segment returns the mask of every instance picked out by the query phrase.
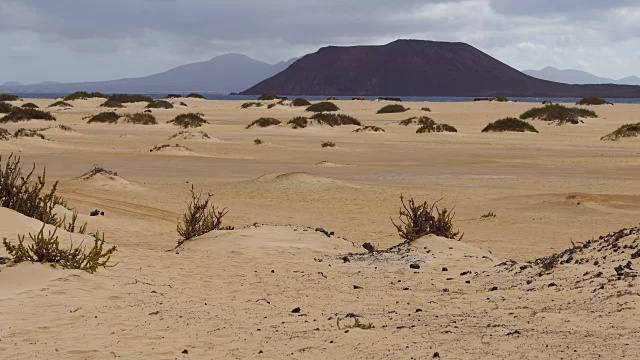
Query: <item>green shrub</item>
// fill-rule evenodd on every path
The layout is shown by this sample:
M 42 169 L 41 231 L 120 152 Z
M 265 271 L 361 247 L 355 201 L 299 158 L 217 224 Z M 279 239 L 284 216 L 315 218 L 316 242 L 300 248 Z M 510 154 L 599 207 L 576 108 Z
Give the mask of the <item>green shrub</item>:
M 10 154 L 4 166 L 2 164 L 2 158 L 0 155 L 0 206 L 8 208 L 26 216 L 34 218 L 48 224 L 56 226 L 60 226 L 61 222 L 54 213 L 53 210 L 56 205 L 64 205 L 64 201 L 55 194 L 59 182 L 55 182 L 48 193 L 42 193 L 46 183 L 46 169 L 34 179 L 35 163 L 29 173 L 23 173 L 20 163 L 20 158 Z
M 156 100 L 151 102 L 145 107 L 148 109 L 173 109 L 174 106 L 170 103 L 166 101 L 162 100 Z
M 4 102 L 0 102 L 0 113 L 6 114 L 10 112 L 13 107 L 11 104 Z
M 481 132 L 529 132 L 538 133 L 537 129 L 530 124 L 525 121 L 511 117 L 507 117 L 488 124 Z
M 114 112 L 103 112 L 96 115 L 95 115 L 83 118 L 85 119 L 89 119 L 87 122 L 88 124 L 93 123 L 106 123 L 113 124 L 117 123 L 121 115 L 118 114 Z
M 408 126 L 414 124 L 417 117 L 412 117 L 407 119 L 399 121 L 399 125 L 404 126 Z
M 0 94 L 0 102 L 12 101 L 16 101 L 20 99 L 18 96 L 10 94 Z
M 46 139 L 45 136 L 36 129 L 30 129 L 20 128 L 14 132 L 13 137 L 17 139 L 25 137 L 32 138 L 36 137 L 41 139 L 44 140 Z
M 282 124 L 280 120 L 273 118 L 263 117 L 254 121 L 244 128 L 248 129 L 254 126 L 265 127 L 273 126 Z
M 387 105 L 382 108 L 378 110 L 377 114 L 396 113 L 401 113 L 410 110 L 409 108 L 405 108 L 403 105 L 397 104 L 390 104 L 392 105 Z
M 604 99 L 595 97 L 585 97 L 576 103 L 576 105 L 602 105 L 611 104 L 611 103 Z
M 520 119 L 524 120 L 529 119 L 537 119 L 561 125 L 569 123 L 572 124 L 578 124 L 581 122 L 580 118 L 597 118 L 597 114 L 590 110 L 573 107 L 571 108 L 558 104 L 552 104 L 541 107 L 533 108 L 520 115 Z
M 200 127 L 203 125 L 209 123 L 203 117 L 204 115 L 200 113 L 189 113 L 183 114 L 177 116 L 172 120 L 168 123 L 172 123 L 182 128 L 191 128 Z
M 57 101 L 48 106 L 49 108 L 54 107 L 72 107 L 74 106 L 64 101 Z
M 242 109 L 246 109 L 254 106 L 257 107 L 262 107 L 263 105 L 262 103 L 258 102 L 245 102 L 247 103 L 243 103 L 241 106 Z
M 361 122 L 357 119 L 348 115 L 342 114 L 336 114 L 316 113 L 310 118 L 317 121 L 320 125 L 328 125 L 332 127 L 336 126 L 347 125 L 353 125 L 362 126 Z
M 191 93 L 187 95 L 187 99 L 188 98 L 203 99 L 206 100 L 206 97 L 200 94 L 196 93 Z
M 453 220 L 455 213 L 448 211 L 446 207 L 441 210 L 437 207 L 439 200 L 430 205 L 426 202 L 417 205 L 412 197 L 406 204 L 402 194 L 400 198 L 402 206 L 399 212 L 399 223 L 397 224 L 392 219 L 392 222 L 399 234 L 405 241 L 410 242 L 430 234 L 451 239 L 461 240 L 464 234 L 460 235 L 460 231 L 454 231 Z
M 64 101 L 81 100 L 85 100 L 91 98 L 105 98 L 106 100 L 110 96 L 97 92 L 90 93 L 82 91 L 80 91 L 69 95 L 64 98 Z
M 126 107 L 120 102 L 112 99 L 107 99 L 104 103 L 100 105 L 100 107 L 111 108 L 122 108 Z
M 308 125 L 308 119 L 305 117 L 296 117 L 290 120 L 289 120 L 287 124 L 291 124 L 293 129 L 304 128 L 306 128 Z
M 29 102 L 30 103 L 26 103 L 21 106 L 22 108 L 26 108 L 37 109 L 39 108 L 39 106 L 33 103 Z
M 640 123 L 636 123 L 634 124 L 627 124 L 620 127 L 618 129 L 611 133 L 602 137 L 601 140 L 605 140 L 616 141 L 621 138 L 636 137 L 640 136 Z
M 432 119 L 431 121 L 433 122 L 426 123 L 419 127 L 416 131 L 416 133 L 429 133 L 433 132 L 437 133 L 446 132 L 457 132 L 456 128 L 448 124 L 443 124 L 435 123 Z
M 114 94 L 109 97 L 109 101 L 110 100 L 116 101 L 122 104 L 127 103 L 146 102 L 148 103 L 153 102 L 153 99 L 147 96 L 138 94 Z
M 279 97 L 275 95 L 271 94 L 263 94 L 257 99 L 260 101 L 267 101 L 279 99 Z
M 93 273 L 101 267 L 106 268 L 116 266 L 108 264 L 112 255 L 117 249 L 116 245 L 104 251 L 105 240 L 104 235 L 101 236 L 97 230 L 94 236 L 94 246 L 87 252 L 86 246 L 79 245 L 77 248 L 72 245 L 67 249 L 61 249 L 58 238 L 56 235 L 57 228 L 46 236 L 44 234 L 44 225 L 40 230 L 37 235 L 28 234 L 33 244 L 24 246 L 25 236 L 20 235 L 18 245 L 13 245 L 4 238 L 3 243 L 8 253 L 12 256 L 15 263 L 27 261 L 39 263 L 48 263 L 58 265 L 66 269 L 75 269 Z
M 333 142 L 329 141 L 324 141 L 321 143 L 321 147 L 323 148 L 330 147 L 332 148 L 336 146 L 337 145 Z
M 11 135 L 9 131 L 3 128 L 0 128 L 0 141 L 6 141 L 10 139 L 11 137 Z
M 427 112 L 431 112 L 431 109 L 429 107 L 425 107 L 420 110 Z
M 357 129 L 353 130 L 353 132 L 385 132 L 385 130 L 377 126 L 364 126 Z
M 0 123 L 16 122 L 34 120 L 38 120 L 55 121 L 56 119 L 51 113 L 43 111 L 36 109 L 27 108 L 13 107 L 9 113 L 2 118 L 0 118 Z
M 339 111 L 340 110 L 334 103 L 330 102 L 321 102 L 314 104 L 306 108 L 306 111 L 310 112 L 314 112 L 318 113 L 325 112 Z
M 124 122 L 129 123 L 140 125 L 156 125 L 157 123 L 156 117 L 149 113 L 137 113 L 133 114 L 126 114 L 124 117 Z
M 307 106 L 311 106 L 312 105 L 308 100 L 301 98 L 297 98 L 292 101 L 291 105 L 295 107 Z
M 211 202 L 213 195 L 210 193 L 203 197 L 202 193 L 196 194 L 192 184 L 191 191 L 191 201 L 188 205 L 186 210 L 177 226 L 177 231 L 181 238 L 178 242 L 177 246 L 181 246 L 185 242 L 191 239 L 205 234 L 209 232 L 222 229 L 222 220 L 228 212 L 226 208 L 219 210 Z

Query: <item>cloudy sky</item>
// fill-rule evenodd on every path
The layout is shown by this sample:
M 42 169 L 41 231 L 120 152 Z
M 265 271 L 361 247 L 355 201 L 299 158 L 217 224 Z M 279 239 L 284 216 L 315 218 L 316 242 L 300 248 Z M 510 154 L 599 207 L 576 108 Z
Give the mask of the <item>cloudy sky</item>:
M 186 63 L 205 60 L 224 53 L 237 52 L 271 63 L 306 54 L 326 45 L 382 44 L 401 38 L 467 42 L 518 69 L 541 68 L 549 65 L 561 68 L 574 68 L 613 78 L 640 74 L 640 0 L 367 0 L 25 0 L 0 0 L 0 42 L 2 49 L 0 60 L 0 82 L 79 81 L 100 80 L 147 75 Z

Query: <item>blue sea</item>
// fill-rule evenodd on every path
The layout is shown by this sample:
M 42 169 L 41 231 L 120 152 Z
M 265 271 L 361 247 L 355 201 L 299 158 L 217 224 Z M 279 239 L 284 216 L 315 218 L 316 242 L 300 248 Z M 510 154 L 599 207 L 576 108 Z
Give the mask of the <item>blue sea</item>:
M 411 97 L 393 96 L 401 99 L 404 102 L 470 102 L 475 99 L 472 97 Z M 509 97 L 510 100 L 516 102 L 537 102 L 548 101 L 556 103 L 576 103 L 581 98 L 550 98 L 518 97 Z M 226 95 L 215 93 L 199 93 L 211 100 L 242 100 L 246 101 L 257 100 L 258 96 L 252 95 Z M 53 99 L 64 97 L 68 93 L 13 93 L 23 98 L 30 98 Z M 608 102 L 623 104 L 640 104 L 640 98 L 607 98 Z M 327 96 L 291 96 L 283 95 L 291 99 L 301 97 L 311 101 L 327 100 Z M 367 96 L 363 97 L 357 96 L 334 96 L 339 100 L 351 100 L 355 97 L 367 100 L 374 100 L 378 98 L 377 96 Z M 162 99 L 169 93 L 145 93 L 144 95 L 157 99 Z

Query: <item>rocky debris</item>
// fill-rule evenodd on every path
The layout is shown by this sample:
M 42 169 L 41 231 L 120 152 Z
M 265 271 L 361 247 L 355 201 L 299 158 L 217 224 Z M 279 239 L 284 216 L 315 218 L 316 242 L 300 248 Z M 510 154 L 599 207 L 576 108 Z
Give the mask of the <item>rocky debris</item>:
M 363 287 L 357 285 L 353 285 L 353 289 L 356 290 L 363 289 Z
M 322 233 L 328 237 L 334 236 L 334 232 L 332 231 L 330 232 L 326 230 L 323 228 L 316 228 L 315 231 L 318 232 Z
M 299 307 L 294 308 L 291 312 L 292 313 L 299 313 L 301 312 L 301 308 Z
M 375 252 L 375 248 L 371 243 L 367 242 L 362 245 L 364 249 L 365 249 L 371 253 Z
M 182 352 L 182 354 L 189 354 L 189 351 L 186 349 L 185 348 Z
M 90 216 L 94 217 L 97 216 L 104 216 L 104 211 L 101 211 L 97 209 L 96 209 L 90 213 Z
M 350 262 L 350 260 L 348 256 L 343 256 L 345 257 L 342 257 L 343 262 L 346 263 Z
M 420 265 L 416 263 L 412 263 L 411 265 L 410 263 L 410 268 L 413 269 L 420 269 Z

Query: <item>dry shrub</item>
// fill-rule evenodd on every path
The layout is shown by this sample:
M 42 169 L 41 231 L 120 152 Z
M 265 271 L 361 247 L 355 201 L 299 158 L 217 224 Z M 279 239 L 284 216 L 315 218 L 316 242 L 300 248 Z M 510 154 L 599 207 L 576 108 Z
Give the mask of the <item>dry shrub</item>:
M 291 105 L 295 107 L 307 106 L 311 106 L 312 104 L 307 100 L 303 98 L 297 98 L 292 101 Z
M 153 102 L 153 99 L 147 96 L 138 94 L 114 94 L 110 96 L 108 100 L 110 100 L 121 103 L 122 104 L 126 103 L 145 102 L 149 103 Z
M 254 121 L 246 126 L 245 128 L 248 129 L 254 126 L 262 127 L 266 127 L 280 125 L 281 121 L 277 119 L 273 118 L 266 117 L 262 117 Z
M 399 225 L 392 220 L 393 224 L 402 238 L 409 242 L 430 234 L 451 239 L 461 240 L 464 234 L 460 235 L 460 231 L 453 230 L 453 219 L 456 214 L 450 211 L 445 207 L 441 211 L 437 206 L 439 200 L 431 204 L 426 202 L 417 205 L 412 197 L 406 203 L 402 194 L 400 198 L 402 206 L 399 212 Z
M 11 104 L 4 102 L 0 102 L 0 113 L 6 114 L 10 112 L 13 107 Z
M 88 124 L 93 123 L 101 123 L 116 124 L 121 116 L 121 115 L 118 114 L 114 112 L 104 112 L 89 117 L 87 122 Z
M 187 98 L 204 99 L 206 100 L 206 97 L 200 94 L 196 93 L 191 93 L 186 96 Z
M 205 116 L 201 113 L 189 113 L 183 114 L 177 116 L 172 120 L 168 123 L 172 123 L 182 128 L 191 128 L 200 127 L 203 125 L 209 123 L 202 117 Z
M 54 107 L 72 107 L 74 106 L 64 101 L 57 101 L 48 106 L 49 108 Z
M 593 111 L 575 107 L 570 108 L 566 106 L 558 104 L 551 104 L 543 107 L 539 107 L 530 109 L 521 115 L 520 114 L 520 119 L 524 120 L 529 119 L 537 119 L 559 125 L 570 124 L 578 124 L 582 122 L 580 118 L 598 118 L 597 114 Z
M 39 108 L 39 106 L 33 103 L 29 102 L 30 103 L 26 103 L 21 106 L 22 108 L 26 108 L 37 109 Z
M 43 111 L 37 109 L 16 107 L 12 107 L 10 112 L 2 118 L 0 118 L 0 123 L 16 122 L 34 120 L 38 120 L 55 121 L 56 119 L 51 113 Z
M 373 126 L 369 125 L 370 126 L 364 126 L 357 129 L 353 130 L 353 132 L 385 132 L 385 130 L 384 129 L 377 126 Z
M 136 113 L 134 114 L 128 114 L 124 116 L 124 122 L 129 123 L 143 125 L 154 125 L 158 124 L 156 118 L 152 114 L 148 113 Z
M 10 94 L 0 94 L 0 100 L 1 102 L 10 101 L 16 101 L 20 99 L 18 96 Z
M 312 114 L 311 119 L 315 120 L 321 125 L 328 125 L 332 127 L 336 126 L 349 125 L 354 125 L 361 126 L 362 124 L 359 120 L 351 116 L 343 114 L 335 114 L 317 113 L 313 115 Z
M 305 128 L 307 127 L 309 123 L 307 118 L 305 117 L 296 117 L 290 120 L 289 120 L 287 124 L 291 124 L 293 129 Z
M 104 103 L 100 105 L 100 107 L 111 108 L 122 108 L 126 107 L 120 102 L 112 99 L 107 99 Z
M 332 148 L 336 146 L 337 145 L 333 142 L 329 141 L 324 141 L 321 143 L 321 147 L 324 148 L 330 147 Z
M 405 107 L 399 104 L 390 104 L 392 105 L 387 105 L 382 108 L 378 110 L 377 114 L 396 113 L 401 113 L 410 110 L 409 108 L 405 108 Z
M 36 129 L 32 129 L 20 128 L 14 132 L 13 137 L 17 139 L 20 138 L 26 137 L 31 138 L 39 138 L 43 140 L 46 140 L 45 136 Z
M 507 117 L 488 124 L 481 132 L 529 132 L 538 133 L 537 129 L 532 125 L 525 121 L 511 117 Z
M 205 234 L 212 231 L 222 229 L 222 220 L 228 212 L 226 208 L 219 210 L 211 202 L 213 195 L 209 193 L 205 196 L 200 193 L 196 194 L 193 184 L 190 191 L 191 195 L 191 201 L 188 205 L 186 210 L 177 226 L 177 231 L 181 238 L 178 242 L 177 246 L 181 246 L 185 242 L 191 239 Z
M 326 102 L 320 102 L 312 105 L 306 108 L 306 111 L 311 112 L 321 113 L 322 112 L 328 112 L 339 111 L 340 109 L 334 103 L 325 101 Z
M 640 123 L 636 123 L 634 124 L 627 124 L 620 127 L 618 129 L 611 133 L 602 137 L 601 140 L 605 140 L 616 141 L 621 138 L 637 137 L 640 136 Z
M 264 143 L 263 140 L 262 140 L 258 138 L 257 137 L 254 141 L 254 144 L 257 145 L 262 145 Z
M 252 107 L 262 107 L 263 105 L 262 103 L 258 102 L 245 102 L 247 103 L 243 103 L 241 106 L 242 109 L 246 109 Z
M 585 97 L 576 103 L 576 105 L 602 105 L 611 104 L 611 103 L 604 99 L 596 97 Z
M 80 91 L 69 95 L 64 98 L 64 101 L 81 100 L 83 100 L 91 98 L 105 98 L 106 100 L 110 96 L 97 92 L 90 93 L 82 91 Z
M 10 139 L 11 135 L 9 131 L 3 128 L 0 128 L 0 141 L 6 141 Z
M 145 107 L 148 109 L 173 109 L 174 106 L 169 102 L 164 100 L 156 100 L 151 102 Z

